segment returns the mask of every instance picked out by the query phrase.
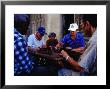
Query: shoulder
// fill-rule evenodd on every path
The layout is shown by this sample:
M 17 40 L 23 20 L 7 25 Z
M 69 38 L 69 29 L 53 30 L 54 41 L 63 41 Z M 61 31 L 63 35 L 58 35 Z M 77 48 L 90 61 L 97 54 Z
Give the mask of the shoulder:
M 14 32 L 14 41 L 16 42 L 20 41 L 24 41 L 23 37 L 16 29 Z
M 35 38 L 35 36 L 36 35 L 32 34 L 27 38 Z
M 32 34 L 28 37 L 34 37 L 36 35 Z
M 58 41 L 56 38 L 55 41 Z
M 83 38 L 83 35 L 79 32 L 76 33 L 77 39 L 79 39 Z
M 50 39 L 47 39 L 46 42 L 50 42 Z
M 65 34 L 63 38 L 67 38 L 66 39 L 70 38 L 70 34 L 66 34 L 66 36 Z
M 70 36 L 70 33 L 69 33 L 64 36 L 66 37 Z
M 17 37 L 22 35 L 15 29 L 14 30 L 14 37 Z
M 88 43 L 91 44 L 97 44 L 97 32 L 94 32 Z

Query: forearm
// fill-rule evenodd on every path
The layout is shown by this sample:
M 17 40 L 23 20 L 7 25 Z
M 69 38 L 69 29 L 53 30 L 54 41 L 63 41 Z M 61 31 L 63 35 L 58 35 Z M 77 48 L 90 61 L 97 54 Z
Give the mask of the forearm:
M 33 49 L 31 46 L 28 46 L 28 50 L 31 51 L 33 51 L 34 47 Z
M 33 48 L 30 46 L 28 46 L 28 50 L 32 52 L 34 52 L 40 49 L 39 47 L 35 48 L 37 47 Z
M 61 52 L 62 55 L 71 66 L 73 70 L 80 72 L 81 72 L 85 69 L 79 65 L 76 61 L 67 54 L 67 51 L 66 53 L 63 49 Z
M 81 52 L 84 51 L 84 47 L 78 47 L 80 48 L 73 49 L 71 50 L 77 52 Z
M 67 63 L 68 61 L 72 67 L 73 70 L 80 72 L 84 70 L 85 69 L 81 67 L 74 59 L 69 56 L 68 55 L 68 60 L 66 56 Z
M 58 42 L 58 43 L 55 47 L 56 49 L 60 49 L 63 45 L 63 43 L 62 42 Z

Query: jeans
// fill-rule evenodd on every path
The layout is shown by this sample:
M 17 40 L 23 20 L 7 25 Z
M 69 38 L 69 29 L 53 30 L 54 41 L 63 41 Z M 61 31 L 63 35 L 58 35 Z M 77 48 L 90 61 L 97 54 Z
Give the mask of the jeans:
M 63 68 L 58 71 L 58 76 L 80 76 L 80 73 L 78 72 L 76 72 L 70 69 Z

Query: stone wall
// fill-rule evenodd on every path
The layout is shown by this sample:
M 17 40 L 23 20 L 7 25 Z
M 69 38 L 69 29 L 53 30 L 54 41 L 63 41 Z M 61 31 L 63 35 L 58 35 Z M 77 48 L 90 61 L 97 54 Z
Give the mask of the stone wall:
M 35 33 L 37 28 L 40 26 L 41 26 L 45 27 L 47 34 L 48 34 L 51 32 L 55 32 L 57 36 L 58 39 L 60 39 L 62 35 L 61 30 L 62 30 L 61 19 L 61 15 L 55 14 L 32 14 L 30 17 L 31 21 L 30 19 L 29 33 L 30 34 L 31 34 Z M 49 35 L 46 35 L 45 34 L 44 39 L 47 40 L 48 36 Z

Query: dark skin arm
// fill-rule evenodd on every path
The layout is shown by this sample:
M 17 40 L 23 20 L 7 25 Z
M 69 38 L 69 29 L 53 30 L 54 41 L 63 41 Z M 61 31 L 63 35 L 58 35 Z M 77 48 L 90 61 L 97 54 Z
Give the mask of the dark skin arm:
M 84 71 L 84 68 L 82 67 L 72 58 L 63 50 L 62 49 L 61 53 L 66 60 L 67 56 L 68 56 L 67 62 L 68 61 L 72 67 L 72 69 L 78 72 L 80 72 Z
M 30 46 L 28 46 L 28 50 L 31 52 L 36 52 L 36 51 L 41 49 L 39 47 L 35 48 L 33 48 Z

